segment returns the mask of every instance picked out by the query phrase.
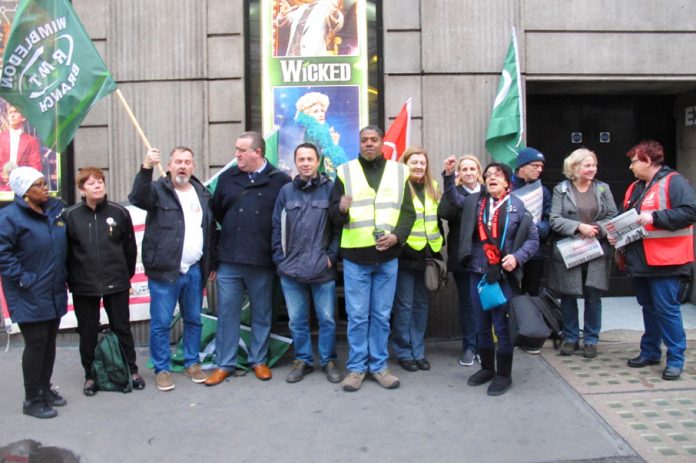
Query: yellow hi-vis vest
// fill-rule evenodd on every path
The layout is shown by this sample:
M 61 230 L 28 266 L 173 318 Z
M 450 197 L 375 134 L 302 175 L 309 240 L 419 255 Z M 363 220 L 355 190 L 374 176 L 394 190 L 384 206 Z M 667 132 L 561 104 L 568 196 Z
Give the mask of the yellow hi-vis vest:
M 438 203 L 428 195 L 426 190 L 424 205 L 412 189 L 413 201 L 416 217 L 413 227 L 406 242 L 412 249 L 420 251 L 429 243 L 433 252 L 439 252 L 442 246 L 443 240 L 438 227 L 437 213 Z M 435 182 L 435 187 L 437 189 L 437 183 Z
M 372 189 L 368 183 L 358 159 L 338 166 L 337 176 L 343 183 L 346 195 L 352 197 L 352 201 L 349 212 L 349 222 L 343 226 L 340 246 L 344 248 L 358 248 L 375 246 L 376 242 L 373 232 L 377 230 L 383 230 L 387 233 L 391 233 L 397 224 L 403 200 L 404 189 L 409 176 L 409 170 L 406 165 L 392 161 L 387 160 L 377 193 Z

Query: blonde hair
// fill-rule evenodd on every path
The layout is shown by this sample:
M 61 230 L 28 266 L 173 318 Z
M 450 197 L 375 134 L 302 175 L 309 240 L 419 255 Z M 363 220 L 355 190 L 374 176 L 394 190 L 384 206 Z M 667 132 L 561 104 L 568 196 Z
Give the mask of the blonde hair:
M 588 157 L 592 157 L 596 163 L 598 162 L 596 154 L 592 151 L 585 148 L 579 148 L 574 151 L 564 159 L 563 166 L 563 173 L 569 180 L 573 181 L 577 179 L 577 173 L 579 165 Z
M 428 155 L 424 148 L 416 146 L 411 146 L 403 154 L 401 160 L 402 163 L 406 164 L 411 156 L 418 154 L 425 156 L 426 160 L 426 166 L 424 178 L 424 184 L 425 192 L 432 200 L 439 201 L 441 194 L 437 189 L 431 175 L 430 168 L 430 163 Z
M 303 112 L 308 109 L 317 104 L 319 104 L 323 107 L 325 111 L 328 110 L 329 105 L 330 101 L 328 96 L 322 93 L 318 92 L 308 92 L 303 95 L 297 99 L 295 104 L 297 112 Z
M 474 162 L 477 168 L 478 173 L 477 178 L 477 182 L 482 185 L 484 182 L 482 175 L 482 167 L 479 160 L 475 155 L 471 154 L 465 154 L 460 157 L 457 163 L 455 171 L 457 175 L 455 179 L 455 184 L 458 186 L 464 185 L 463 184 L 462 180 L 458 173 L 460 169 L 461 163 L 468 160 Z

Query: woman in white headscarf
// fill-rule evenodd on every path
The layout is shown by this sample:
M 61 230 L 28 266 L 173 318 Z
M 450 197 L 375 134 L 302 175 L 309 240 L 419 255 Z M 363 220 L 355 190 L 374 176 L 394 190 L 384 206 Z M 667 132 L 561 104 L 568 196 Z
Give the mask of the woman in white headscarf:
M 67 311 L 66 268 L 67 242 L 64 223 L 61 218 L 63 203 L 58 199 L 49 197 L 46 181 L 42 173 L 31 167 L 17 167 L 10 173 L 9 184 L 15 194 L 15 201 L 0 211 L 0 275 L 2 279 L 2 287 L 12 320 L 19 325 L 25 341 L 22 363 L 25 391 L 23 413 L 38 418 L 52 418 L 58 414 L 53 407 L 66 405 L 67 401 L 50 386 L 56 351 L 56 340 L 60 319 Z

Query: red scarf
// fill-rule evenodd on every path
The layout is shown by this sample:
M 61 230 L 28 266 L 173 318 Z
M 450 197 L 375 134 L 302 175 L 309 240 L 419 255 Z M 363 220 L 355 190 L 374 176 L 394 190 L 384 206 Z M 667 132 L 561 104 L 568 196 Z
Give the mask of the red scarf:
M 483 249 L 489 264 L 496 265 L 500 263 L 502 254 L 498 244 L 498 237 L 500 236 L 499 223 L 500 212 L 502 206 L 495 209 L 491 222 L 491 226 L 489 230 L 486 221 L 485 212 L 488 205 L 490 196 L 486 194 L 481 202 L 478 218 L 478 227 L 479 237 L 483 244 Z M 498 204 L 505 199 L 507 192 L 506 190 L 495 203 Z M 490 238 L 488 233 L 490 230 Z

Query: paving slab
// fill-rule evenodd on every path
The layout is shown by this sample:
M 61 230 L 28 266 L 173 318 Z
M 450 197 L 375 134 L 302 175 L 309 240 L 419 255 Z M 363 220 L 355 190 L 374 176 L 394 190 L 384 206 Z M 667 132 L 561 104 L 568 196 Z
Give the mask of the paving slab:
M 373 381 L 367 381 L 359 392 L 345 394 L 338 385 L 330 384 L 318 370 L 294 385 L 283 381 L 291 366 L 288 356 L 274 371 L 273 381 L 261 382 L 252 375 L 235 377 L 214 388 L 195 384 L 182 375 L 175 375 L 176 390 L 162 393 L 154 388 L 152 372 L 143 371 L 148 388 L 128 394 L 101 392 L 91 399 L 81 394 L 83 380 L 77 348 L 60 346 L 53 380 L 69 403 L 54 420 L 39 420 L 21 415 L 21 349 L 13 347 L 6 353 L 0 353 L 0 389 L 5 406 L 0 417 L 0 447 L 26 439 L 73 452 L 83 462 L 143 462 L 148 461 L 189 462 L 211 457 L 224 461 L 247 462 L 269 461 L 462 462 L 643 461 L 634 449 L 582 397 L 560 377 L 545 359 L 516 350 L 512 389 L 502 397 L 487 397 L 484 387 L 468 387 L 465 380 L 477 369 L 458 366 L 460 342 L 428 342 L 428 356 L 433 368 L 428 372 L 407 373 L 393 364 L 392 369 L 402 380 L 401 388 L 386 391 Z M 139 365 L 147 358 L 147 349 L 138 349 Z M 339 359 L 345 359 L 346 345 L 339 344 Z

